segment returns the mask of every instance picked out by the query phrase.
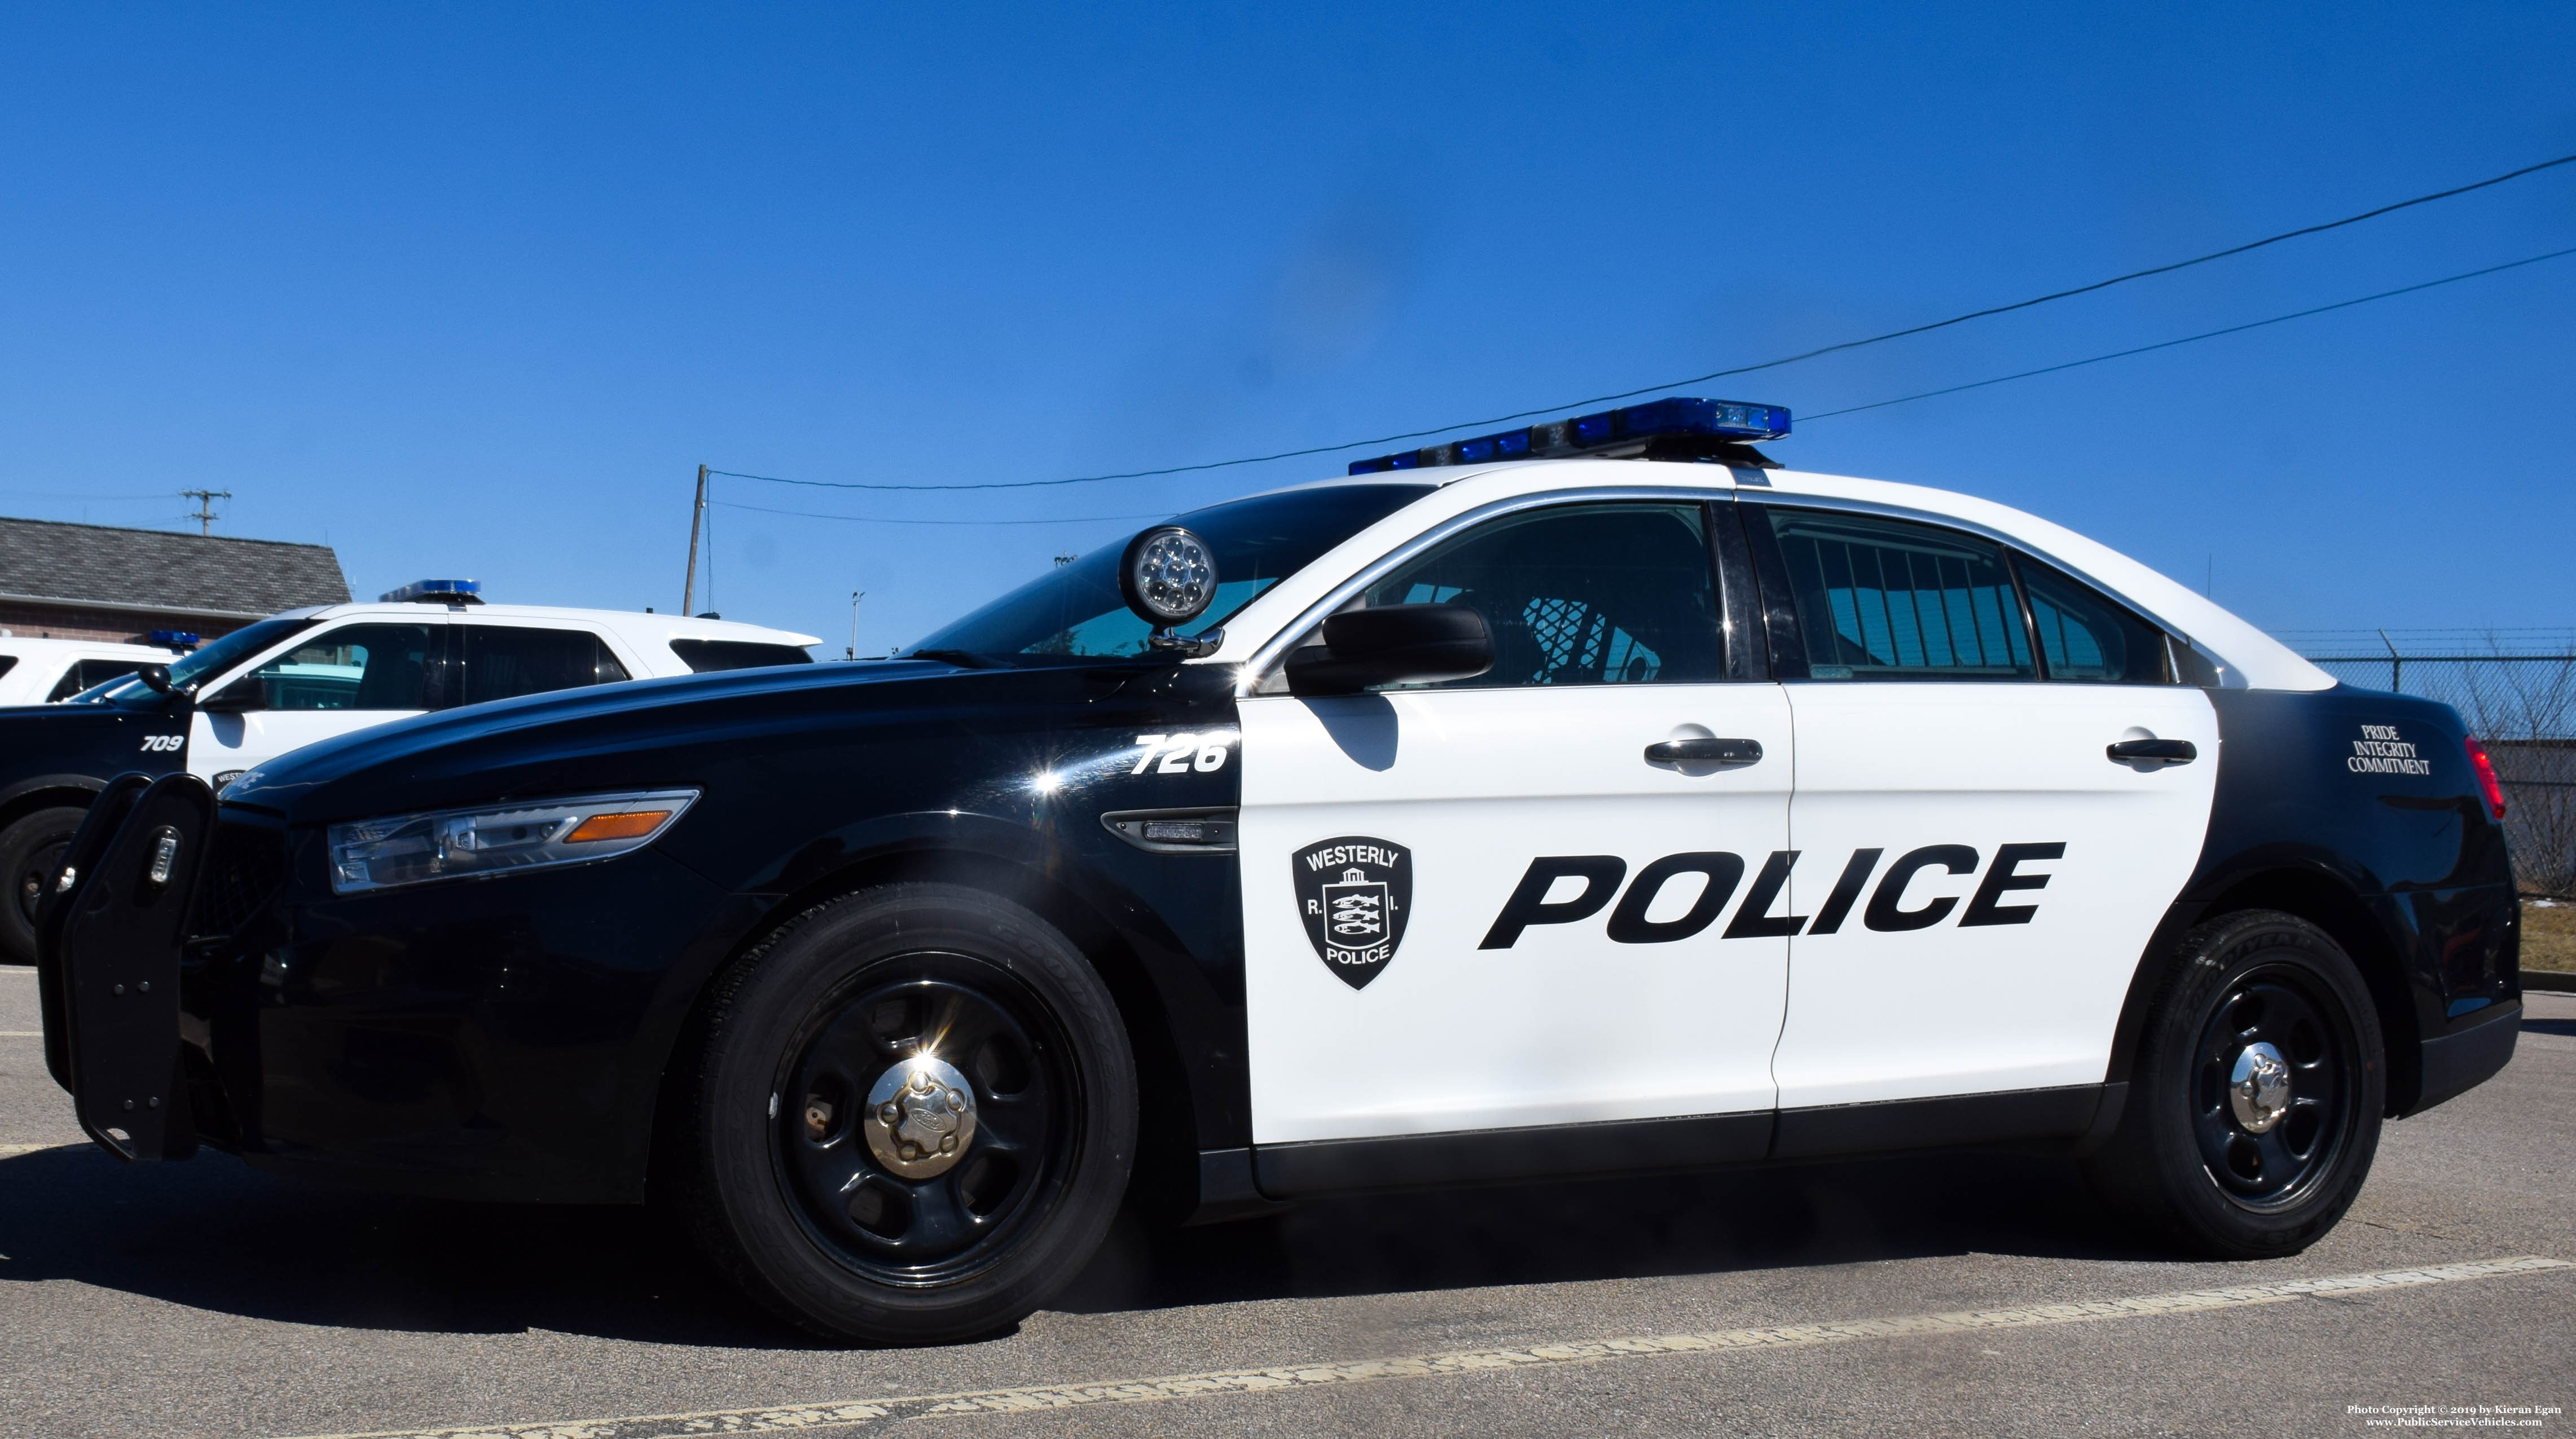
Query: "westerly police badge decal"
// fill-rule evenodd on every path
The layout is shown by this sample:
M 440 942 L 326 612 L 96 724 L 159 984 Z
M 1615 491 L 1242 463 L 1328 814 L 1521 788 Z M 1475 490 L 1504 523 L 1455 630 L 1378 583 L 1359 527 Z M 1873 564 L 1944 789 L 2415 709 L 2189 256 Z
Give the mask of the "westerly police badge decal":
M 1325 840 L 1307 847 L 1292 856 L 1296 897 L 1307 934 L 1328 969 L 1354 989 L 1364 988 L 1390 963 L 1403 937 L 1411 902 L 1411 855 L 1407 848 L 1378 838 L 1354 836 Z

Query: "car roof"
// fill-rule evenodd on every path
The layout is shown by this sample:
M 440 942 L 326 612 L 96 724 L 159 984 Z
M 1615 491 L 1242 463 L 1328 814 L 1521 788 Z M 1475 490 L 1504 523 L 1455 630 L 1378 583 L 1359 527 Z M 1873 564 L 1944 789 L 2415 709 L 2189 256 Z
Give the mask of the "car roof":
M 311 618 L 320 621 L 363 615 L 382 616 L 436 614 L 450 619 L 588 623 L 612 629 L 621 636 L 635 641 L 689 639 L 786 645 L 801 648 L 821 643 L 820 637 L 739 622 L 680 615 L 598 609 L 502 604 L 451 605 L 430 601 L 378 601 L 308 608 L 283 612 L 279 617 Z
M 178 652 L 170 648 L 122 641 L 0 636 L 0 653 L 24 657 L 48 653 L 68 653 L 117 658 L 149 658 L 163 660 L 173 659 Z

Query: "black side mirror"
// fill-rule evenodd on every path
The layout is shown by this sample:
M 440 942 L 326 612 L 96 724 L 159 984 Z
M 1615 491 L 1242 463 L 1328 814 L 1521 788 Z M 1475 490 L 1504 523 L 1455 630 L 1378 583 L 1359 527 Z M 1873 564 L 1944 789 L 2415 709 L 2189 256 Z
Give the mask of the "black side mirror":
M 255 679 L 244 679 L 198 701 L 197 709 L 204 713 L 235 714 L 269 709 L 265 687 Z
M 134 672 L 135 676 L 157 693 L 167 696 L 178 693 L 166 666 L 156 663 L 140 665 Z
M 1292 650 L 1283 667 L 1292 695 L 1317 696 L 1356 694 L 1378 685 L 1398 683 L 1434 683 L 1470 678 L 1489 672 L 1495 661 L 1492 634 L 1482 614 L 1470 606 L 1451 604 L 1414 604 L 1376 607 L 1333 615 L 1322 626 L 1324 644 Z

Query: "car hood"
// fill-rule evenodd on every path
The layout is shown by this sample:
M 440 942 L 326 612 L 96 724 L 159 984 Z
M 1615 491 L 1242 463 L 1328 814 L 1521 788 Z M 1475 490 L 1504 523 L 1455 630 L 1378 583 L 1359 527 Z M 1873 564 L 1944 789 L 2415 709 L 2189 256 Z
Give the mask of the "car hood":
M 966 708 L 988 712 L 1031 685 L 1066 682 L 1065 670 L 972 670 L 933 660 L 890 660 L 735 671 L 606 685 L 456 708 L 383 724 L 301 748 L 236 778 L 221 794 L 226 806 L 264 811 L 300 824 L 609 787 L 692 783 L 691 768 L 709 752 L 862 721 L 868 716 Z

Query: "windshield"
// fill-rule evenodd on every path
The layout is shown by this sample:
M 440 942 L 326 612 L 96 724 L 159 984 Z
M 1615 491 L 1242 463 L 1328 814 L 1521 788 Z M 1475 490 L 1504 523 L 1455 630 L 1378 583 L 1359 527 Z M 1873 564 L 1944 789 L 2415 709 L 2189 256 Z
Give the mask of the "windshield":
M 221 637 L 188 654 L 175 657 L 167 666 L 173 686 L 182 689 L 209 680 L 241 661 L 315 623 L 314 619 L 302 617 L 277 617 L 258 622 Z M 157 693 L 138 679 L 128 676 L 105 689 L 85 692 L 75 700 L 126 702 L 153 698 Z
M 1193 635 L 1220 627 L 1268 588 L 1368 525 L 1436 489 L 1436 485 L 1379 483 L 1331 485 L 1242 499 L 1179 515 L 1174 521 L 1203 537 L 1214 552 L 1219 583 L 1209 610 L 1179 631 Z M 1149 651 L 1150 624 L 1127 608 L 1116 573 L 1125 548 L 1124 540 L 1083 557 L 998 599 L 921 641 L 914 652 L 946 650 L 1032 662 L 1140 657 Z

